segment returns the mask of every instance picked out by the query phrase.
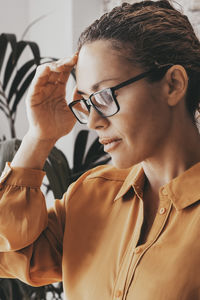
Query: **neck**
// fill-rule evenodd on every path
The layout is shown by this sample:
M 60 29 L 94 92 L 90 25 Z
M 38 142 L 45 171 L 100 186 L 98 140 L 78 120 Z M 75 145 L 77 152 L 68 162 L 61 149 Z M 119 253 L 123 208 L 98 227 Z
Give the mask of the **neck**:
M 198 162 L 200 162 L 200 136 L 197 128 L 195 124 L 190 120 L 190 122 L 185 122 L 185 125 L 179 123 L 173 128 L 166 139 L 158 148 L 151 157 L 143 161 L 142 165 L 147 178 L 148 184 L 153 193 L 158 194 L 159 188 L 169 182 L 174 178 L 178 176 L 186 170 Z

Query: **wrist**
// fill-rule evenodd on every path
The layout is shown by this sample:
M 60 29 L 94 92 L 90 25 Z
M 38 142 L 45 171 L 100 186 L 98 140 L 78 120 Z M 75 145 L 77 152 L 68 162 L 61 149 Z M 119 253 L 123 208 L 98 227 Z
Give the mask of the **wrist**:
M 42 170 L 49 153 L 53 147 L 56 141 L 57 140 L 51 139 L 43 139 L 34 134 L 34 132 L 30 131 L 28 131 L 26 135 L 24 137 L 22 141 L 21 145 L 16 154 L 10 166 L 17 167 L 30 168 L 34 169 L 38 169 Z
M 23 139 L 24 140 L 30 141 L 35 144 L 38 145 L 40 145 L 48 149 L 49 147 L 50 149 L 54 146 L 58 139 L 54 138 L 47 138 L 39 135 L 34 132 L 35 131 L 29 130 L 25 135 Z

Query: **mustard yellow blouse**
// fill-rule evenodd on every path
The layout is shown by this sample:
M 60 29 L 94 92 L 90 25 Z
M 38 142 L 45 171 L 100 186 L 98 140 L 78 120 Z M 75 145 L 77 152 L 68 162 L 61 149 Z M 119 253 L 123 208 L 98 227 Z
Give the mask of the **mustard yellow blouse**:
M 0 191 L 0 277 L 18 278 L 31 285 L 37 286 L 59 281 L 63 281 L 66 299 L 71 300 L 200 300 L 200 173 L 200 162 L 164 186 L 160 190 L 160 204 L 152 227 L 145 243 L 138 246 L 144 214 L 143 206 L 142 191 L 144 180 L 144 173 L 140 165 L 128 170 L 118 170 L 111 166 L 101 166 L 84 174 L 78 181 L 72 184 L 61 200 L 55 200 L 55 206 L 47 211 L 44 197 L 40 190 L 44 172 L 30 169 L 16 168 L 11 169 L 8 163 L 1 178 Z

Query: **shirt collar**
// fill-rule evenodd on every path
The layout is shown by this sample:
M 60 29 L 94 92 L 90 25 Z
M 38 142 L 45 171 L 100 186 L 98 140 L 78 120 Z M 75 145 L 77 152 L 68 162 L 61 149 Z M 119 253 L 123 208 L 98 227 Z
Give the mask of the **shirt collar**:
M 176 209 L 179 210 L 183 209 L 193 204 L 199 200 L 200 200 L 200 162 L 199 162 L 171 181 L 168 184 L 161 188 L 161 194 L 163 187 L 168 193 L 168 194 L 172 201 Z
M 140 164 L 139 164 L 131 168 L 131 169 L 122 186 L 116 196 L 114 200 L 115 201 L 119 199 L 125 195 L 129 190 L 133 188 L 135 193 L 137 193 L 139 197 L 140 196 L 141 196 L 144 184 L 144 181 L 145 177 L 143 169 Z
M 173 203 L 174 207 L 178 210 L 183 209 L 191 205 L 200 200 L 200 162 L 199 162 L 183 173 L 169 182 L 169 183 L 162 187 L 161 186 L 160 192 L 162 195 L 162 189 L 165 189 L 167 191 L 167 195 Z M 122 186 L 119 191 L 114 200 L 115 201 L 122 197 L 133 187 L 135 193 L 139 196 L 142 196 L 145 179 L 145 175 L 143 169 L 139 163 L 131 169 Z

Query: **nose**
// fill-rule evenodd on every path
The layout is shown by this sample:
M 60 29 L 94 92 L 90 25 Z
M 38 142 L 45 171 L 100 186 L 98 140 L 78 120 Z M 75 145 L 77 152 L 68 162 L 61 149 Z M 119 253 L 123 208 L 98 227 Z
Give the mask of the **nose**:
M 106 128 L 109 124 L 109 122 L 108 118 L 104 117 L 102 117 L 92 106 L 90 110 L 90 111 L 87 125 L 89 129 L 93 129 L 94 130 L 102 128 Z

